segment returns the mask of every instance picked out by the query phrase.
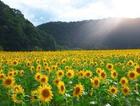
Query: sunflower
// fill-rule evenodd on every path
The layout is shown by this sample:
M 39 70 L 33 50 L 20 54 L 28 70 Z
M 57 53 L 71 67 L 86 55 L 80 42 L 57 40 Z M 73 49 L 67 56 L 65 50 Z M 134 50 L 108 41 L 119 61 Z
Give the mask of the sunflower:
M 69 78 L 73 78 L 74 76 L 74 71 L 73 70 L 69 70 L 66 72 L 66 76 Z
M 12 61 L 12 63 L 13 65 L 17 65 L 19 63 L 17 62 L 19 61 L 16 60 Z
M 20 93 L 18 92 L 23 93 L 24 91 L 24 90 L 21 85 L 15 85 L 11 88 L 13 88 L 14 93 Z
M 37 73 L 38 72 L 41 71 L 41 67 L 42 68 L 40 64 L 38 64 L 36 68 Z
M 135 70 L 139 76 L 140 74 L 140 66 L 139 66 L 135 68 Z
M 68 70 L 69 68 L 69 66 L 65 66 L 65 70 Z
M 125 96 L 129 94 L 130 92 L 130 90 L 128 86 L 124 86 L 122 89 L 122 92 Z
M 38 91 L 37 90 L 33 90 L 32 92 L 31 90 L 31 101 L 34 102 L 37 100 L 38 100 Z
M 137 73 L 134 71 L 129 71 L 127 75 L 130 80 L 135 80 L 137 76 Z
M 92 72 L 88 70 L 86 72 L 85 70 L 85 75 L 84 73 L 85 77 L 90 78 L 88 77 L 92 77 Z
M 58 83 L 62 80 L 61 79 L 56 77 L 53 81 L 53 82 L 57 87 Z
M 129 60 L 127 63 L 128 66 L 133 66 L 134 64 L 132 60 Z
M 40 64 L 40 59 L 37 59 L 36 62 L 38 64 Z
M 63 70 L 59 70 L 56 72 L 56 76 L 60 78 L 62 78 L 64 75 L 64 71 Z
M 51 68 L 52 70 L 56 70 L 57 69 L 57 65 L 52 65 Z
M 51 72 L 51 68 L 49 66 L 45 66 L 44 68 L 46 72 L 47 71 L 49 74 Z
M 14 103 L 21 104 L 23 101 L 24 94 L 22 93 L 14 93 L 14 95 L 13 93 L 11 97 Z
M 63 94 L 62 95 L 65 93 L 65 85 L 63 81 L 59 81 L 58 86 L 57 85 L 59 92 L 59 94 Z
M 106 79 L 107 76 L 105 72 L 103 70 L 100 74 L 100 78 L 102 79 Z
M 113 95 L 118 93 L 118 91 L 117 87 L 114 86 L 110 86 L 108 91 L 109 91 L 110 94 L 114 94 Z
M 39 80 L 41 84 L 47 84 L 48 82 L 48 77 L 45 75 L 41 75 L 40 80 Z
M 50 102 L 52 100 L 53 96 L 52 89 L 51 91 L 51 86 L 49 85 L 43 85 L 45 86 L 41 86 L 38 88 L 38 92 L 40 101 L 45 102 Z
M 84 91 L 84 88 L 82 84 L 76 84 L 73 91 L 73 96 L 79 98 L 79 96 L 82 96 Z
M 24 76 L 24 70 L 19 70 L 18 74 L 21 76 Z
M 6 77 L 3 81 L 3 85 L 6 87 L 12 87 L 15 81 L 16 80 L 12 77 L 8 77 L 10 76 Z
M 113 68 L 113 64 L 108 63 L 106 66 L 107 69 L 112 70 Z
M 111 73 L 111 78 L 114 79 L 118 77 L 118 73 L 114 70 L 112 70 Z
M 33 74 L 34 69 L 35 70 L 34 66 L 32 66 L 31 65 L 30 70 Z
M 95 77 L 91 79 L 91 81 L 92 87 L 97 88 L 100 86 L 100 79 L 97 77 Z
M 27 61 L 26 64 L 26 66 L 29 66 L 27 67 L 31 66 L 31 62 L 29 61 Z
M 97 68 L 96 71 L 97 74 L 99 74 L 103 71 L 102 70 L 101 68 Z
M 0 73 L 0 80 L 4 79 L 5 78 L 5 74 L 4 73 Z
M 35 78 L 37 81 L 41 81 L 40 80 L 42 74 L 38 72 L 38 73 L 35 74 Z
M 128 79 L 126 77 L 122 77 L 120 80 L 121 85 L 123 86 L 128 84 Z
M 83 72 L 85 71 L 82 70 L 78 71 L 78 76 L 79 78 L 83 78 L 85 73 Z

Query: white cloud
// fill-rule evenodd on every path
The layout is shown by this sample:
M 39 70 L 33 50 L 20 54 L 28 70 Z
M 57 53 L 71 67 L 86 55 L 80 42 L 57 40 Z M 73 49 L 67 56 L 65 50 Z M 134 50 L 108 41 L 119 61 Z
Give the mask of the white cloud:
M 66 21 L 71 21 L 89 19 L 93 19 L 111 17 L 139 17 L 140 15 L 140 11 L 139 3 L 140 5 L 140 0 L 1 0 L 3 1 L 11 7 L 16 8 L 22 11 L 26 18 L 33 22 L 36 25 L 44 22 L 53 21 L 59 21 L 57 20 Z

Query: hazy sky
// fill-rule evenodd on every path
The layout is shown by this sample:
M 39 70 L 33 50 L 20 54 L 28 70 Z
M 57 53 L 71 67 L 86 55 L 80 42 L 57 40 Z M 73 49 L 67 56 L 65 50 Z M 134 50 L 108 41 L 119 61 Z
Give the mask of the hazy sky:
M 26 18 L 31 21 L 34 25 L 39 25 L 39 24 L 51 21 L 74 21 L 90 19 L 97 19 L 111 17 L 129 17 L 131 18 L 140 17 L 140 0 L 2 0 L 2 1 L 10 6 L 10 7 L 18 9 L 24 14 L 25 18 Z

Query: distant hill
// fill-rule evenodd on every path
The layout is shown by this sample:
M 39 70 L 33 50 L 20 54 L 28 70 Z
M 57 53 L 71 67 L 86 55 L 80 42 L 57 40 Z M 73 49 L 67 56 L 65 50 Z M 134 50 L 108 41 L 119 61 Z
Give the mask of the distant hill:
M 26 19 L 25 19 L 23 15 L 19 10 L 13 9 L 6 5 L 2 2 L 0 0 L 0 49 L 7 50 L 36 50 L 40 49 L 45 50 L 54 50 L 55 48 L 55 42 L 51 36 L 48 33 L 44 32 L 33 26 L 33 24 Z
M 140 48 L 140 20 L 139 18 L 135 19 L 123 18 L 109 18 L 105 19 L 95 20 L 90 20 L 75 22 L 51 22 L 43 24 L 38 26 L 39 29 L 48 33 L 52 35 L 56 41 L 57 44 L 59 45 L 58 48 L 67 49 L 116 49 L 135 48 Z

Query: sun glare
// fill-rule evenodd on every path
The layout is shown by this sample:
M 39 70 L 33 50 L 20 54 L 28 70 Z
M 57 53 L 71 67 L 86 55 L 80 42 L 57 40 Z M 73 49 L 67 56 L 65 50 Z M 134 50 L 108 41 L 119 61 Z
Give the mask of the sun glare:
M 113 10 L 116 12 L 113 13 L 115 17 L 124 17 L 131 18 L 135 18 L 140 16 L 140 10 L 139 12 L 140 8 L 140 5 L 139 7 L 140 1 L 140 0 L 114 0 L 112 1 L 113 5 Z

